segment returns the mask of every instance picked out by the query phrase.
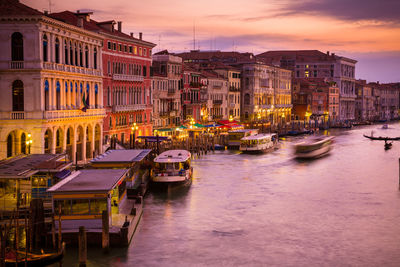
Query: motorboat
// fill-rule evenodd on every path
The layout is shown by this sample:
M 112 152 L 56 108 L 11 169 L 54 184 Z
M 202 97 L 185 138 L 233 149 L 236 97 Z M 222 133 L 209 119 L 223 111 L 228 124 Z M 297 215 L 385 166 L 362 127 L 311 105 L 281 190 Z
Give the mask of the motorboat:
M 388 124 L 383 124 L 382 127 L 382 129 L 388 129 L 388 127 L 389 129 Z
M 186 150 L 169 150 L 164 152 L 159 155 L 154 159 L 155 167 L 152 177 L 152 182 L 158 184 L 191 184 L 193 170 L 190 164 L 191 153 Z
M 298 143 L 294 145 L 294 153 L 297 159 L 298 158 L 308 159 L 317 158 L 323 156 L 327 154 L 331 151 L 334 137 L 330 136 L 317 136 L 315 137 L 307 138 L 304 142 Z
M 241 138 L 240 148 L 238 149 L 244 153 L 259 153 L 268 152 L 278 148 L 278 138 L 277 134 L 273 133 L 274 134 L 265 134 L 259 133 L 261 134 L 257 134 L 248 136 Z
M 384 149 L 387 150 L 391 149 L 392 147 L 392 142 L 387 142 L 385 139 Z
M 241 140 L 244 137 L 250 136 L 258 134 L 258 129 L 240 129 L 242 130 L 237 130 L 229 131 L 228 134 L 228 148 L 231 149 L 236 149 L 240 148 Z

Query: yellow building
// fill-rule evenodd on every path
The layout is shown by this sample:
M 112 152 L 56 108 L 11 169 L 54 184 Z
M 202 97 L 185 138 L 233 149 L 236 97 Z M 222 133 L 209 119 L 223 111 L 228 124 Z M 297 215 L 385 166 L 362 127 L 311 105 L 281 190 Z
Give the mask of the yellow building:
M 51 18 L 40 12 L 15 1 L 9 1 L 7 9 L 15 11 L 7 13 L 0 11 L 0 75 L 0 88 L 1 92 L 0 105 L 0 159 L 20 154 L 35 153 L 67 153 L 73 161 L 77 160 L 84 161 L 96 154 L 102 153 L 102 126 L 105 113 L 103 105 L 102 66 L 101 57 L 102 37 L 96 33 L 87 31 L 80 27 L 73 26 Z

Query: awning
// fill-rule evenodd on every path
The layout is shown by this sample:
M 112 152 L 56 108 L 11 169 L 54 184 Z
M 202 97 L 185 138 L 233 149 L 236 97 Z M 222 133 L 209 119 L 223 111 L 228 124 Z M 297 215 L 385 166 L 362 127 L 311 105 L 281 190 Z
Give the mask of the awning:
M 63 170 L 55 174 L 54 177 L 59 179 L 63 179 L 70 175 L 71 173 L 71 171 L 66 169 Z
M 173 129 L 171 128 L 161 128 L 159 129 L 154 129 L 154 131 L 163 132 L 173 131 Z
M 195 123 L 194 126 L 199 128 L 203 128 L 204 126 L 204 125 L 197 123 Z
M 218 127 L 222 125 L 216 123 L 212 124 L 205 125 L 203 126 L 208 128 L 211 127 Z

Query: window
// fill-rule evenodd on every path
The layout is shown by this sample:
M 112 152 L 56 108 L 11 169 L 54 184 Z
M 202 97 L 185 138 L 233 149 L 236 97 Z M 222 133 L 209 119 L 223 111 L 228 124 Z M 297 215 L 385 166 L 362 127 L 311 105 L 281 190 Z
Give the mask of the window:
M 115 52 L 116 48 L 116 43 L 113 43 L 113 49 Z
M 12 101 L 13 111 L 24 111 L 24 90 L 23 83 L 21 80 L 17 80 L 13 82 L 12 87 Z
M 75 60 L 74 65 L 76 66 L 80 65 L 78 63 L 78 47 L 76 43 L 74 43 L 75 56 Z
M 49 110 L 49 84 L 48 80 L 45 80 L 44 85 L 44 91 L 45 95 L 44 93 L 45 99 L 45 110 Z
M 56 38 L 55 45 L 55 61 L 56 63 L 60 63 L 60 43 L 58 38 Z
M 147 67 L 145 66 L 143 66 L 143 76 L 146 76 L 147 74 Z
M 94 48 L 94 52 L 93 56 L 94 62 L 93 60 L 94 63 L 93 68 L 96 69 L 97 69 L 97 50 L 98 49 Z
M 128 52 L 127 47 L 127 45 L 124 45 L 124 52 Z
M 83 46 L 79 45 L 79 58 L 80 64 L 79 64 L 82 68 L 84 66 L 83 63 L 83 54 L 82 47 Z
M 70 57 L 69 64 L 72 65 L 73 65 L 73 50 L 72 43 L 71 40 L 69 44 L 70 52 Z
M 47 62 L 48 60 L 48 40 L 46 35 L 43 35 L 42 47 L 43 51 L 43 61 Z
M 89 51 L 88 46 L 85 46 L 85 64 L 86 68 L 89 68 Z
M 23 37 L 21 33 L 17 32 L 16 32 L 11 35 L 12 40 L 11 43 L 12 53 L 11 51 L 12 57 L 12 61 L 23 61 Z
M 122 49 L 122 45 L 120 43 L 118 46 L 118 49 L 121 53 Z
M 129 46 L 129 53 L 132 53 L 133 51 L 132 46 Z
M 107 47 L 110 51 L 112 49 L 112 45 L 110 41 L 108 41 L 107 43 Z
M 147 56 L 147 50 L 148 49 L 144 48 L 144 56 Z
M 65 39 L 64 44 L 64 64 L 68 64 L 68 51 L 67 42 Z
M 139 55 L 142 56 L 142 48 L 140 46 L 139 51 Z
M 135 45 L 133 49 L 134 49 L 134 53 L 136 56 L 137 52 L 137 47 Z

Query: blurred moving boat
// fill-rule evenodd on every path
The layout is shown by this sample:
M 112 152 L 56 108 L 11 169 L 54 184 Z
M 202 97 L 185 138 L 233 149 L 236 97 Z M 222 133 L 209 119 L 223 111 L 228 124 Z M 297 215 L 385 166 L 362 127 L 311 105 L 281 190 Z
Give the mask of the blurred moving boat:
M 297 159 L 298 158 L 308 159 L 317 158 L 323 156 L 329 153 L 332 148 L 333 141 L 334 137 L 330 136 L 318 136 L 316 137 L 312 137 L 307 139 L 303 142 L 294 145 L 294 153 Z
M 278 138 L 277 134 L 273 133 L 275 134 L 257 134 L 248 136 L 241 138 L 240 148 L 238 149 L 244 153 L 259 153 L 268 152 L 273 150 L 278 147 Z
M 152 182 L 158 184 L 181 184 L 185 185 L 191 183 L 193 170 L 190 164 L 191 153 L 186 150 L 169 150 L 162 153 L 154 159 L 155 164 L 155 168 L 152 177 Z

